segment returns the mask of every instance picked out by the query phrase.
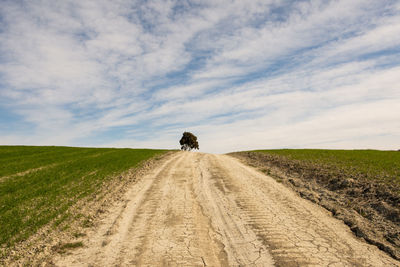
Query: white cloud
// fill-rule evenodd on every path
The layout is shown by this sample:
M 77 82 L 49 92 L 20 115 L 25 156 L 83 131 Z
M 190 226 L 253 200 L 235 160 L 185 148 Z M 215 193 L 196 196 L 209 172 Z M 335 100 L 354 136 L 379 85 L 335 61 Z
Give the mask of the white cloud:
M 0 134 L 4 144 L 59 144 L 70 145 L 175 147 L 181 131 L 192 130 L 199 135 L 200 147 L 206 151 L 221 152 L 251 148 L 287 146 L 360 147 L 390 148 L 399 135 L 398 110 L 400 103 L 399 57 L 396 52 L 400 44 L 400 10 L 397 1 L 277 1 L 107 1 L 67 1 L 57 2 L 44 0 L 37 2 L 4 1 L 0 9 L 1 22 L 0 29 L 0 108 L 7 111 L 2 119 L 6 123 L 14 119 L 8 114 L 18 114 L 20 121 L 12 123 L 31 127 L 26 134 L 10 130 Z

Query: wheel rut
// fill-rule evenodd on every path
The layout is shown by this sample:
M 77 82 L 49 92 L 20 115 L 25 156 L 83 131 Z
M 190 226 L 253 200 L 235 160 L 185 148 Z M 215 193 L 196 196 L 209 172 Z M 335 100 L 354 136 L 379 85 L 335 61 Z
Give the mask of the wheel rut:
M 123 198 L 105 213 L 96 226 L 82 239 L 84 247 L 73 250 L 68 254 L 55 256 L 51 261 L 57 266 L 400 266 L 400 264 L 376 248 L 356 238 L 344 224 L 335 219 L 326 211 L 312 203 L 302 199 L 283 185 L 228 156 L 185 152 L 179 152 L 174 154 L 131 186 Z

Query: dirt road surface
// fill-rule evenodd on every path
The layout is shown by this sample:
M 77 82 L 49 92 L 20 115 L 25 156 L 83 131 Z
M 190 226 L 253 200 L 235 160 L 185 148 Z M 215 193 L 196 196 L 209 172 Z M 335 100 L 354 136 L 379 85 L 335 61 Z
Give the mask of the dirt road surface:
M 105 213 L 99 225 L 90 231 L 83 241 L 84 246 L 53 258 L 53 263 L 58 266 L 400 266 L 400 262 L 396 261 L 374 246 L 368 244 L 353 235 L 346 225 L 332 217 L 330 213 L 315 204 L 301 198 L 295 193 L 273 179 L 241 163 L 236 159 L 228 156 L 186 152 L 180 152 L 174 154 L 164 162 L 143 177 L 128 190 L 125 197 L 111 209 Z

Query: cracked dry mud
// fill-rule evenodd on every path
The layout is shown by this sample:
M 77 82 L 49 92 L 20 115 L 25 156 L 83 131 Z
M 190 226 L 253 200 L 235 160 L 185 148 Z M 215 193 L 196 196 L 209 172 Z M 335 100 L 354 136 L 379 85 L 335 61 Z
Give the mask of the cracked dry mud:
M 124 198 L 105 214 L 99 225 L 92 230 L 83 241 L 84 247 L 72 251 L 68 254 L 60 255 L 53 259 L 53 263 L 58 266 L 400 266 L 399 262 L 393 259 L 379 249 L 356 238 L 344 224 L 332 217 L 330 213 L 315 204 L 301 198 L 292 191 L 276 181 L 229 156 L 184 152 L 174 154 L 166 161 L 143 177 L 128 190 Z

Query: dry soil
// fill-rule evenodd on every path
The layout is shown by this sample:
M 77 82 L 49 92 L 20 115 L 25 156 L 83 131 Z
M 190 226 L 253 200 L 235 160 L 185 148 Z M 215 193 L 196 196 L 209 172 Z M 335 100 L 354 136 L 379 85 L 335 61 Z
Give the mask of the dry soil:
M 174 154 L 160 165 L 147 173 L 131 186 L 122 199 L 104 213 L 100 223 L 81 239 L 84 246 L 56 256 L 51 262 L 57 266 L 400 266 L 400 263 L 375 247 L 356 237 L 343 222 L 332 217 L 331 213 L 313 203 L 298 196 L 295 192 L 265 175 L 229 156 L 186 152 L 180 152 Z

